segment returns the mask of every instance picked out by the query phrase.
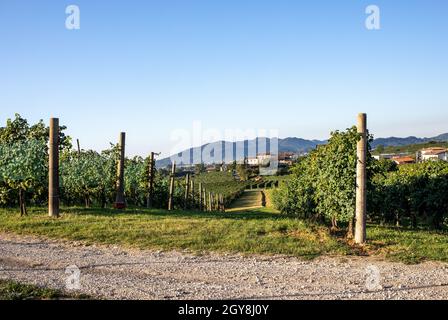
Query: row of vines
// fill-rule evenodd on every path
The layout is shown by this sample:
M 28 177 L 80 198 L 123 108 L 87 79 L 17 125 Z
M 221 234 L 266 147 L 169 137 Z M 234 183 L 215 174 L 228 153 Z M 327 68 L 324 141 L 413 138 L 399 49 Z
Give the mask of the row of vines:
M 26 213 L 26 204 L 37 205 L 45 205 L 48 200 L 48 142 L 49 130 L 42 121 L 35 125 L 30 126 L 26 120 L 17 115 L 14 120 L 8 120 L 6 126 L 0 128 L 0 204 L 6 206 L 20 206 L 22 213 Z M 120 154 L 118 145 L 111 144 L 110 148 L 101 152 L 89 150 L 73 150 L 70 138 L 63 133 L 66 127 L 61 126 L 60 131 L 60 200 L 65 206 L 82 205 L 87 207 L 96 206 L 105 207 L 110 206 L 115 202 L 117 175 L 117 166 Z M 231 175 L 224 173 L 216 173 L 221 177 L 207 177 L 208 174 L 202 174 L 188 182 L 193 184 L 187 200 L 185 194 L 186 182 L 181 173 L 177 173 L 174 182 L 173 202 L 174 208 L 186 208 L 185 201 L 189 201 L 189 208 L 197 208 L 199 201 L 199 182 L 209 192 L 222 195 L 225 204 L 229 203 L 244 187 L 236 183 Z M 124 188 L 127 206 L 146 206 L 149 190 L 150 158 L 135 157 L 125 159 Z M 155 208 L 167 208 L 169 193 L 170 176 L 168 170 L 155 170 L 151 206 Z
M 355 126 L 343 132 L 337 131 L 332 133 L 327 145 L 320 146 L 298 162 L 293 169 L 292 177 L 277 190 L 273 194 L 273 203 L 281 212 L 320 222 L 329 223 L 333 229 L 339 229 L 341 225 L 348 226 L 348 234 L 351 234 L 355 214 L 356 184 L 356 146 L 360 136 Z M 405 224 L 416 227 L 420 224 L 440 228 L 447 225 L 448 215 L 448 162 L 429 162 L 399 166 L 389 160 L 376 161 L 370 154 L 370 144 L 373 136 L 369 136 L 367 159 L 367 203 L 368 219 L 373 222 L 401 225 Z

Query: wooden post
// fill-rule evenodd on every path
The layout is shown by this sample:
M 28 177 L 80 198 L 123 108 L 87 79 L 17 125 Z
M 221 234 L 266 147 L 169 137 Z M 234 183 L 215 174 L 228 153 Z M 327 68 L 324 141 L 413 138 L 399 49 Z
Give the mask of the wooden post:
M 187 173 L 185 179 L 185 187 L 184 204 L 184 210 L 186 210 L 188 209 L 188 205 L 190 189 L 190 177 L 189 173 Z
M 211 212 L 212 210 L 212 193 L 210 192 L 208 192 L 208 211 Z
M 117 175 L 116 200 L 114 206 L 117 209 L 124 209 L 125 207 L 124 188 L 124 175 L 125 153 L 125 133 L 121 131 L 119 139 L 120 153 L 120 158 L 118 164 L 117 171 Z
M 50 121 L 49 146 L 49 207 L 49 217 L 59 217 L 59 156 L 59 118 L 51 118 Z
M 153 203 L 154 185 L 155 165 L 155 153 L 153 152 L 152 151 L 150 156 L 149 179 L 149 184 L 148 186 L 149 188 L 147 200 L 147 208 L 151 208 Z
M 215 197 L 215 205 L 214 207 L 215 211 L 219 211 L 219 194 L 216 194 Z
M 172 164 L 172 169 L 170 177 L 169 197 L 168 202 L 168 209 L 169 211 L 173 210 L 173 199 L 174 189 L 175 177 L 176 165 L 174 161 Z
M 207 191 L 204 187 L 203 192 L 203 211 L 207 211 Z
M 203 193 L 202 188 L 202 184 L 200 181 L 198 189 L 199 198 L 198 196 L 198 203 L 199 209 L 201 212 L 202 208 L 202 200 L 203 198 L 202 191 Z
M 192 179 L 190 179 L 190 185 L 191 201 L 191 208 L 194 209 L 195 207 L 195 195 L 194 184 L 194 180 Z
M 357 126 L 358 132 L 362 135 L 357 145 L 357 161 L 356 184 L 356 193 L 355 228 L 355 243 L 360 244 L 364 244 L 366 240 L 366 171 L 367 149 L 367 128 L 366 119 L 367 117 L 365 113 L 360 113 L 358 116 L 358 122 Z
M 81 155 L 81 151 L 79 139 L 77 139 L 77 143 L 78 155 Z

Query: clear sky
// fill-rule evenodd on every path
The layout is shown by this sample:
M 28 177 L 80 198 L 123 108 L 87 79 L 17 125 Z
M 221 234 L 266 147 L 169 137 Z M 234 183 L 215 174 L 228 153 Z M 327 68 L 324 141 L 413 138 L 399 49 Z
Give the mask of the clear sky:
M 182 129 L 191 130 L 194 121 L 201 121 L 203 128 L 228 129 L 277 129 L 281 137 L 293 136 L 311 139 L 326 139 L 332 129 L 343 129 L 355 123 L 357 112 L 368 112 L 369 129 L 376 137 L 417 135 L 430 136 L 448 132 L 448 0 L 341 1 L 255 0 L 194 0 L 102 1 L 98 0 L 46 1 L 0 0 L 0 120 L 2 124 L 17 112 L 32 122 L 57 115 L 68 128 L 67 133 L 80 140 L 84 148 L 102 149 L 108 147 L 109 141 L 117 141 L 119 131 L 127 131 L 128 153 L 145 155 L 150 151 L 163 151 L 166 156 L 176 143 L 170 139 L 173 130 Z M 366 30 L 365 25 L 365 8 L 372 3 L 381 9 L 381 30 Z M 78 5 L 81 13 L 80 30 L 65 29 L 66 7 L 71 4 Z

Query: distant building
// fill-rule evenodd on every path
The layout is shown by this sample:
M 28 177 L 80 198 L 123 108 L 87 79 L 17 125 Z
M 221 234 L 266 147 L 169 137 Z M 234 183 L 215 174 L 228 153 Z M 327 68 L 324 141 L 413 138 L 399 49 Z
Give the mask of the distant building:
M 446 148 L 438 147 L 433 147 L 429 148 L 423 149 L 418 152 L 417 153 L 417 158 L 421 161 L 448 161 L 448 151 Z
M 247 164 L 250 166 L 257 166 L 259 165 L 259 161 L 257 157 L 251 157 L 247 158 Z
M 281 152 L 278 157 L 279 164 L 288 166 L 292 166 L 295 160 L 297 159 L 298 155 L 295 154 L 291 152 Z
M 417 162 L 415 160 L 415 159 L 409 156 L 404 156 L 406 157 L 396 157 L 392 158 L 392 162 L 393 161 L 398 165 L 409 164 Z
M 395 158 L 406 157 L 410 155 L 407 153 L 399 153 L 397 154 L 385 154 L 375 155 L 373 156 L 376 160 L 389 159 L 391 160 Z

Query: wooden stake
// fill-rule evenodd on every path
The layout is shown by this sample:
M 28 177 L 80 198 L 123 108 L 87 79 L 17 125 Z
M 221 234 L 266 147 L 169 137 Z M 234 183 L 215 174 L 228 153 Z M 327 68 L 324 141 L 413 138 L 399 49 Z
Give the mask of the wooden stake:
M 153 152 L 151 152 L 150 159 L 149 178 L 149 186 L 148 184 L 149 190 L 147 200 L 147 208 L 151 208 L 153 203 L 154 185 L 155 165 L 155 153 Z
M 358 131 L 361 135 L 361 139 L 358 141 L 357 148 L 357 162 L 356 185 L 356 192 L 355 237 L 355 243 L 360 244 L 364 244 L 366 240 L 366 171 L 367 149 L 367 115 L 361 112 L 358 116 L 358 123 L 357 125 Z
M 174 189 L 175 177 L 176 165 L 174 161 L 172 164 L 172 169 L 170 177 L 170 183 L 169 194 L 168 205 L 168 209 L 169 211 L 173 210 L 173 201 Z
M 191 201 L 191 208 L 195 209 L 195 195 L 194 184 L 194 180 L 192 179 L 190 179 L 190 185 Z
M 212 210 L 212 193 L 210 192 L 208 192 L 208 211 L 211 212 Z
M 117 175 L 116 200 L 114 206 L 117 209 L 124 209 L 125 207 L 124 188 L 124 175 L 125 153 L 125 138 L 126 134 L 122 131 L 119 138 L 120 154 L 119 162 L 118 160 Z
M 50 121 L 49 151 L 49 217 L 59 217 L 59 152 L 59 118 L 51 118 Z
M 204 208 L 202 208 L 202 202 L 203 204 L 202 200 L 203 198 L 202 191 L 203 193 L 202 188 L 202 184 L 201 181 L 199 184 L 198 195 L 199 193 L 198 202 L 199 209 L 200 211 Z
M 78 155 L 81 155 L 81 152 L 79 139 L 77 139 L 77 143 Z
M 185 179 L 185 187 L 184 204 L 184 209 L 186 210 L 188 209 L 188 205 L 190 189 L 190 175 L 191 174 L 187 173 Z

